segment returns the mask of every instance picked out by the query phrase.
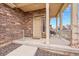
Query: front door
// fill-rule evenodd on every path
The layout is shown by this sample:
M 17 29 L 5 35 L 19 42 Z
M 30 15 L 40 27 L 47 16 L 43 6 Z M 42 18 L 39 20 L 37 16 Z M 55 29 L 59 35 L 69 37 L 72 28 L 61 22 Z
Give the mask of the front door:
M 38 17 L 34 17 L 33 20 L 33 38 L 41 38 L 42 37 L 41 32 L 41 17 L 37 16 Z

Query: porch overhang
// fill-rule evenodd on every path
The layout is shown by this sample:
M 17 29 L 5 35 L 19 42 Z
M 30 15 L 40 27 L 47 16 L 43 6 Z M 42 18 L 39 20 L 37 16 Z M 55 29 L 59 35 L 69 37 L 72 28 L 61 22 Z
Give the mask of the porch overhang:
M 66 3 L 54 3 L 56 4 L 51 3 L 50 6 L 50 18 L 55 17 L 56 17 L 61 13 L 59 12 L 64 11 L 64 9 L 69 5 Z
M 44 3 L 7 3 L 5 4 L 12 8 L 18 8 L 25 12 L 34 11 L 46 8 L 46 4 Z M 50 7 L 49 11 L 50 15 L 49 13 L 50 17 L 50 18 L 55 17 L 57 17 L 61 10 L 62 11 L 69 5 L 66 3 L 50 3 L 49 6 Z

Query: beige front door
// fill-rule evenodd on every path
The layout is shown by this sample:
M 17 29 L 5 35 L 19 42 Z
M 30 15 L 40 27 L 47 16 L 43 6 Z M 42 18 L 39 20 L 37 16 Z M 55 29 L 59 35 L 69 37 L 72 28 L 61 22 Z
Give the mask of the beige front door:
M 41 17 L 34 17 L 33 20 L 33 38 L 41 38 L 42 37 L 41 34 Z

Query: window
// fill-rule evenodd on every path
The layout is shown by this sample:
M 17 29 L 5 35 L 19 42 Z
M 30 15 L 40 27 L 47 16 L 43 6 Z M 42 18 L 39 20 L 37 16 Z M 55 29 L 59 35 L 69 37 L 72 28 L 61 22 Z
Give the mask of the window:
M 63 30 L 67 30 L 71 29 L 71 4 L 69 4 L 67 8 L 64 10 L 62 18 L 63 28 Z
M 50 25 L 52 25 L 52 28 L 56 29 L 56 18 L 54 17 L 55 18 L 51 18 L 50 21 Z

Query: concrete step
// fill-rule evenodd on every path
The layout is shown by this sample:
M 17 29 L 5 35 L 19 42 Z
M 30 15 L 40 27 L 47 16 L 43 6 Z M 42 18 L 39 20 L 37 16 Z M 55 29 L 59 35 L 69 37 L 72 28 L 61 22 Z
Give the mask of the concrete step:
M 79 55 L 79 54 L 75 53 L 67 52 L 54 50 L 44 49 L 46 48 L 40 48 L 40 50 L 47 52 L 48 54 L 52 54 L 50 53 L 56 54 L 62 56 L 75 56 Z

